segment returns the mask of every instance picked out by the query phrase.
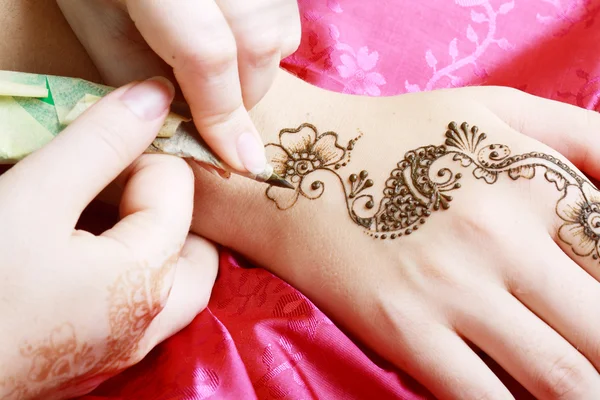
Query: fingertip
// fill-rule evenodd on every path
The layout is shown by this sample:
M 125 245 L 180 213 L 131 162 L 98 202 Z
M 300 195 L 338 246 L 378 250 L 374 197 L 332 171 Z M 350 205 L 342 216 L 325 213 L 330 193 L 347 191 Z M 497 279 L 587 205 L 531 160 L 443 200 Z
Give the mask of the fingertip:
M 212 289 L 217 277 L 219 261 L 219 253 L 215 244 L 210 241 L 192 233 L 190 233 L 187 238 L 181 252 L 180 259 L 181 265 L 188 269 L 188 281 L 198 290 L 199 296 L 197 309 L 200 311 L 206 307 L 208 303 Z
M 120 242 L 138 254 L 142 254 L 149 259 L 156 259 L 165 251 L 175 247 L 180 248 L 189 231 L 192 218 L 194 202 L 194 178 L 190 166 L 181 158 L 169 155 L 151 154 L 142 156 L 135 161 L 125 180 L 119 208 L 121 219 L 113 228 L 103 234 Z
M 212 282 L 214 282 L 218 268 L 218 251 L 214 243 L 206 239 L 192 233 L 191 232 L 188 236 L 182 249 L 180 257 L 186 260 L 196 267 L 201 267 L 206 273 L 205 278 Z
M 174 86 L 168 79 L 161 76 L 157 76 L 136 84 L 129 88 L 120 98 L 124 105 L 138 117 L 142 119 L 151 121 L 165 115 L 166 114 L 175 95 L 175 90 Z
M 191 107 L 194 121 L 199 133 L 209 146 L 228 166 L 237 171 L 257 175 L 264 172 L 267 166 L 265 147 L 257 130 L 244 106 L 241 105 L 232 111 L 224 114 L 216 114 L 212 117 L 202 113 L 202 109 Z
M 267 164 L 266 156 L 263 143 L 258 136 L 251 132 L 247 131 L 239 135 L 236 141 L 236 146 L 237 154 L 244 168 L 253 174 L 258 175 L 265 171 Z
M 161 215 L 165 215 L 166 219 L 175 218 L 188 208 L 192 208 L 194 204 L 186 204 L 193 201 L 194 181 L 194 175 L 190 165 L 181 158 L 175 156 L 158 154 L 144 154 L 133 163 L 127 174 L 122 176 L 119 182 L 126 190 L 121 205 L 121 211 L 123 216 L 132 214 L 143 209 L 155 208 L 161 210 Z M 185 198 L 189 201 L 184 202 Z
M 205 239 L 190 233 L 186 240 L 178 261 L 171 291 L 165 306 L 149 327 L 147 334 L 153 344 L 159 343 L 185 327 L 200 313 L 208 306 L 218 269 L 218 252 L 215 245 Z

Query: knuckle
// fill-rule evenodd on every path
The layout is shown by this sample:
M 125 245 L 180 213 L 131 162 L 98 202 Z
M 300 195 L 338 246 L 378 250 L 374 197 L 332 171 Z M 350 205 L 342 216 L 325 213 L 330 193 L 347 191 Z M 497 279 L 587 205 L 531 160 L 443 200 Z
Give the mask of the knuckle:
M 386 332 L 385 339 L 391 342 L 403 342 L 405 337 L 417 335 L 431 328 L 429 321 L 425 321 L 419 316 L 419 312 L 422 307 L 413 301 L 401 301 L 404 299 L 398 299 L 390 300 L 388 291 L 380 292 L 380 294 L 375 298 L 373 310 L 373 322 L 374 326 L 382 327 L 381 332 Z
M 295 30 L 290 34 L 284 37 L 281 51 L 282 53 L 282 59 L 292 54 L 297 51 L 300 46 L 302 36 L 300 27 L 299 29 Z
M 505 86 L 499 86 L 493 85 L 488 87 L 489 89 L 488 93 L 493 94 L 493 97 L 500 97 L 500 98 L 504 97 L 514 99 L 518 99 L 523 97 L 526 93 L 518 88 Z
M 478 294 L 468 278 L 466 280 L 465 269 L 456 263 L 451 262 L 438 255 L 429 254 L 419 258 L 418 261 L 407 261 L 405 255 L 398 256 L 397 263 L 403 266 L 400 273 L 403 281 L 408 283 L 415 290 L 426 296 L 432 296 L 436 297 L 445 294 L 457 292 L 463 293 L 466 296 L 475 296 Z M 424 247 L 418 246 L 415 251 L 423 254 Z
M 293 41 L 287 42 L 282 46 L 281 57 L 282 59 L 287 57 L 293 54 L 297 51 L 300 46 L 300 40 L 296 40 L 298 41 Z
M 505 86 L 496 86 L 495 90 L 498 91 L 498 94 L 503 95 L 515 97 L 519 96 L 523 97 L 526 93 L 518 88 Z
M 190 47 L 173 56 L 175 63 L 175 68 L 179 70 L 196 71 L 201 71 L 213 75 L 222 75 L 231 69 L 237 63 L 237 48 L 234 40 L 227 39 L 208 41 L 201 47 Z
M 544 394 L 543 398 L 556 399 L 556 400 L 580 398 L 578 396 L 585 385 L 587 375 L 582 367 L 576 358 L 572 356 L 565 356 L 554 362 L 544 375 L 538 377 L 536 386 L 538 387 L 540 393 Z
M 455 233 L 471 238 L 482 238 L 491 239 L 497 235 L 499 227 L 503 226 L 502 221 L 496 220 L 502 218 L 504 215 L 496 215 L 496 213 L 490 212 L 490 207 L 483 198 L 482 201 L 476 201 L 469 204 L 469 209 L 464 211 L 459 219 L 453 223 L 453 227 L 457 232 Z
M 240 112 L 243 108 L 243 104 L 240 100 L 240 103 L 225 110 L 218 112 L 213 112 L 203 118 L 202 124 L 206 128 L 211 128 L 203 130 L 203 137 L 221 141 L 228 129 L 233 130 L 239 130 L 239 127 L 244 126 L 244 122 L 241 118 Z
M 429 289 L 437 287 L 439 288 L 454 287 L 461 284 L 462 271 L 459 269 L 450 267 L 449 262 L 430 260 L 419 265 L 419 278 L 425 278 L 424 287 L 421 289 L 429 288 Z M 415 279 L 416 284 L 421 279 Z
M 279 60 L 281 57 L 281 41 L 277 38 L 265 35 L 265 37 L 260 38 L 252 38 L 248 36 L 241 45 L 244 57 L 249 64 L 256 67 L 264 66 L 270 64 L 275 59 Z

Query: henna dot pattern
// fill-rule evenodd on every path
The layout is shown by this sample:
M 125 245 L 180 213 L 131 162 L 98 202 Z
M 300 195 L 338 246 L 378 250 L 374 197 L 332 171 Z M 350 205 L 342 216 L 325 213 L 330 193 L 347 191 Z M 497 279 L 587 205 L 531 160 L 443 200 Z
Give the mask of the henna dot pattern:
M 487 136 L 478 127 L 463 123 L 449 122 L 445 133 L 443 144 L 423 146 L 406 152 L 386 180 L 381 199 L 377 202 L 374 196 L 367 191 L 376 184 L 365 169 L 351 174 L 344 180 L 338 171 L 350 163 L 350 154 L 360 136 L 352 140 L 345 146 L 339 145 L 337 132 L 319 134 L 315 126 L 306 123 L 295 129 L 284 129 L 279 133 L 279 144 L 268 144 L 267 149 L 273 149 L 271 159 L 275 172 L 294 185 L 296 192 L 269 186 L 265 194 L 282 210 L 288 209 L 296 204 L 300 196 L 313 200 L 322 196 L 325 185 L 311 175 L 317 171 L 327 171 L 337 177 L 342 186 L 349 217 L 371 237 L 382 240 L 391 240 L 416 233 L 435 212 L 449 209 L 453 198 L 449 193 L 460 189 L 465 171 L 470 171 L 473 178 L 491 185 L 496 183 L 500 175 L 507 175 L 511 180 L 530 179 L 541 176 L 562 194 L 555 207 L 556 214 L 562 222 L 557 235 L 576 255 L 600 261 L 600 191 L 563 161 L 551 155 L 535 151 L 512 156 L 508 145 L 498 143 L 486 144 Z M 310 182 L 311 193 L 305 190 L 305 182 Z M 451 161 L 449 168 L 447 163 L 437 164 L 442 159 Z

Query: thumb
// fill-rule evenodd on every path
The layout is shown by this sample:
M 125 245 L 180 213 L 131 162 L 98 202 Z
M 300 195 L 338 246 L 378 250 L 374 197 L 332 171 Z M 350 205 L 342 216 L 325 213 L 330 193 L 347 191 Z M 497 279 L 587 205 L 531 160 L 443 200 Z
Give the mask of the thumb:
M 182 250 L 175 272 L 174 280 L 169 297 L 163 309 L 151 323 L 144 337 L 145 343 L 140 347 L 148 352 L 159 343 L 186 327 L 201 312 L 207 307 L 213 286 L 217 275 L 218 265 L 218 253 L 215 245 L 196 235 L 190 233 Z
M 174 94 L 173 85 L 164 78 L 153 78 L 144 82 L 131 84 L 116 90 L 100 100 L 44 147 L 32 154 L 17 165 L 19 174 L 27 175 L 23 181 L 29 182 L 36 190 L 40 207 L 60 216 L 77 220 L 82 211 L 100 192 L 138 157 L 153 141 L 164 121 Z

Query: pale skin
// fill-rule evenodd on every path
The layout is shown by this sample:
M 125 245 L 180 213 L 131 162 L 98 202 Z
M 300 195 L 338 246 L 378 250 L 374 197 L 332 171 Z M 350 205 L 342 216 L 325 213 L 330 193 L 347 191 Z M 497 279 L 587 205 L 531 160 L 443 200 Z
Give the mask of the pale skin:
M 142 359 L 156 345 L 185 326 L 206 307 L 217 271 L 217 252 L 213 244 L 189 232 L 192 215 L 194 183 L 192 171 L 182 159 L 160 155 L 140 155 L 155 137 L 166 116 L 174 94 L 174 88 L 164 78 L 126 85 L 105 98 L 95 110 L 67 128 L 59 138 L 0 176 L 0 218 L 2 222 L 0 250 L 4 258 L 0 266 L 0 313 L 2 321 L 0 332 L 0 399 L 63 399 L 87 393 L 105 380 Z M 75 228 L 82 211 L 115 178 L 123 194 L 119 201 L 121 221 L 99 237 Z M 39 3 L 8 2 L 8 8 L 1 12 L 2 17 L 14 22 L 26 14 L 42 21 L 57 10 L 40 8 L 43 15 L 27 12 L 28 5 L 38 7 Z M 16 57 L 2 62 L 2 68 L 17 68 L 31 54 L 15 47 L 22 41 L 9 40 L 2 43 L 15 50 Z M 71 37 L 58 34 L 56 45 L 77 44 Z M 89 67 L 84 61 L 72 70 Z M 61 33 L 60 23 L 52 28 Z M 48 27 L 35 23 L 41 31 Z M 21 25 L 8 23 L 17 30 Z
M 94 0 L 90 1 L 58 0 L 58 5 L 99 68 L 103 77 L 117 86 L 134 79 L 167 74 L 176 79 L 190 107 L 195 123 L 203 138 L 220 157 L 236 170 L 259 174 L 265 170 L 266 162 L 261 138 L 247 110 L 255 105 L 266 93 L 276 77 L 280 61 L 296 50 L 302 36 L 297 0 L 207 0 L 179 1 L 175 8 L 172 1 L 158 0 Z M 152 61 L 157 54 L 164 62 L 158 65 Z M 120 68 L 114 68 L 114 57 L 119 59 Z M 136 26 L 123 24 L 131 18 Z M 144 49 L 138 48 L 139 43 L 148 43 Z M 131 50 L 136 47 L 136 56 L 131 58 Z
M 448 210 L 434 212 L 418 231 L 392 241 L 372 238 L 350 218 L 342 185 L 351 173 L 367 170 L 374 184 L 370 191 L 378 205 L 387 178 L 408 151 L 425 145 L 443 145 L 449 121 L 466 121 L 488 134 L 485 144 L 498 143 L 510 147 L 513 155 L 535 152 L 553 156 L 581 176 L 600 177 L 600 168 L 595 153 L 600 118 L 594 113 L 501 88 L 474 88 L 377 99 L 354 97 L 319 90 L 281 71 L 270 91 L 250 113 L 265 143 L 279 144 L 279 131 L 310 122 L 320 133 L 335 132 L 342 147 L 362 133 L 346 166 L 338 170 L 317 172 L 325 188 L 321 197 L 312 201 L 302 196 L 285 212 L 265 195 L 266 186 L 236 176 L 226 182 L 195 167 L 194 217 L 191 224 L 193 232 L 238 251 L 297 287 L 335 320 L 375 350 L 421 382 L 440 399 L 509 399 L 513 397 L 472 348 L 483 349 L 537 398 L 560 399 L 592 398 L 600 391 L 598 321 L 594 308 L 600 299 L 599 262 L 585 251 L 582 238 L 561 229 L 575 213 L 577 197 L 571 202 L 560 201 L 565 195 L 539 171 L 534 178 L 513 180 L 504 175 L 491 185 L 473 175 L 473 168 L 454 163 L 451 171 L 462 173 L 461 188 L 449 194 L 454 197 Z M 16 68 L 33 71 L 40 66 L 35 58 L 25 55 Z M 75 47 L 73 51 L 82 64 L 89 62 L 84 53 Z M 18 35 L 4 33 L 15 43 L 21 43 Z M 592 189 L 586 200 L 595 199 Z M 52 40 L 69 40 L 67 35 Z
M 61 136 L 11 169 L 0 177 L 0 217 L 3 221 L 1 251 L 4 256 L 0 271 L 2 330 L 0 334 L 0 397 L 11 399 L 45 398 L 60 399 L 86 393 L 105 380 L 140 360 L 157 344 L 188 324 L 207 305 L 217 268 L 217 252 L 212 244 L 189 232 L 193 203 L 193 174 L 184 160 L 160 155 L 140 155 L 156 135 L 167 113 L 174 91 L 163 78 L 125 86 L 105 98 L 94 110 L 64 130 Z M 121 221 L 99 236 L 75 228 L 82 211 L 115 178 L 123 190 L 120 205 Z M 123 127 L 129 134 L 126 138 L 119 134 Z

